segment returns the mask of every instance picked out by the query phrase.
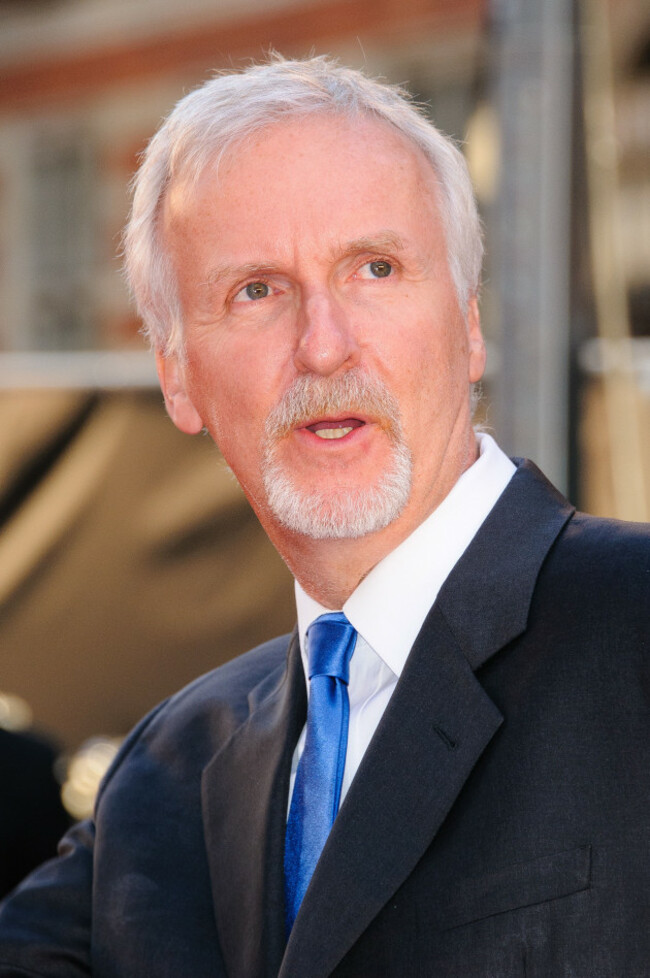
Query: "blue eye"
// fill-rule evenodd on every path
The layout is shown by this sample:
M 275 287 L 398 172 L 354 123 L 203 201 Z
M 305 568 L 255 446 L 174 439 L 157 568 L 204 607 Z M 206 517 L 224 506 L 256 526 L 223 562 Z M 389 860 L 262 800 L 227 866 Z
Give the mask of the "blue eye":
M 266 298 L 270 293 L 270 288 L 266 283 L 260 282 L 251 282 L 242 291 L 248 300 L 256 300 Z
M 271 295 L 271 287 L 265 283 L 260 281 L 256 281 L 248 284 L 240 289 L 233 298 L 233 302 L 242 302 L 244 303 L 263 299 Z
M 383 260 L 374 260 L 369 263 L 369 268 L 373 277 L 381 278 L 390 276 L 393 269 L 391 264 L 387 261 L 382 259 Z

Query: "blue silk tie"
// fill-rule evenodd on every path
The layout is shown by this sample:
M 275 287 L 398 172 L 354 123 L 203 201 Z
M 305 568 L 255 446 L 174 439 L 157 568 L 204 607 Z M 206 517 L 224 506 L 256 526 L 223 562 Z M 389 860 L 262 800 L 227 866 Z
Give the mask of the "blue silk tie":
M 286 923 L 287 935 L 291 929 L 317 862 L 338 811 L 347 746 L 349 707 L 347 687 L 349 679 L 349 664 L 356 642 L 357 633 L 342 613 L 331 613 L 319 617 L 307 630 L 310 692 L 304 749 L 297 770 L 287 825 L 284 863 Z

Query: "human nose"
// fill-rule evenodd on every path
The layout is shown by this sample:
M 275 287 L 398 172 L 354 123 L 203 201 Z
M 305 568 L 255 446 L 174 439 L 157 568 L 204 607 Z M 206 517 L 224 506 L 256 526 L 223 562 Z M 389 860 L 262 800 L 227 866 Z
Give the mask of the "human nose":
M 358 347 L 352 326 L 346 313 L 337 300 L 328 292 L 322 291 L 304 297 L 299 316 L 299 332 L 295 356 L 297 366 L 303 371 L 323 375 L 334 374 L 340 367 L 354 363 L 358 356 Z

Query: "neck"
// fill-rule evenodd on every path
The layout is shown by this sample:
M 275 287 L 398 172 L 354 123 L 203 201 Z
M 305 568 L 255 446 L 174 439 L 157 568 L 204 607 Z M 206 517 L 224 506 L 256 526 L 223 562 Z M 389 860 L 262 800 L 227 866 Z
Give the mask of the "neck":
M 283 555 L 291 571 L 306 593 L 328 609 L 339 610 L 366 576 L 401 540 L 397 541 L 394 546 L 386 546 L 385 541 L 366 539 L 361 547 L 359 539 L 312 541 L 299 551 L 293 550 L 290 555 Z M 378 533 L 371 536 L 378 537 Z

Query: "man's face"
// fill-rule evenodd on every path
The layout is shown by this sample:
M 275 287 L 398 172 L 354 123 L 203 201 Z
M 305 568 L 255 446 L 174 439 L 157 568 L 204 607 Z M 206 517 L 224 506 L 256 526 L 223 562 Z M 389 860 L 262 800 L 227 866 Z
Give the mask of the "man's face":
M 313 537 L 365 535 L 401 520 L 408 533 L 436 507 L 471 460 L 473 450 L 468 385 L 481 377 L 485 361 L 475 302 L 461 311 L 448 267 L 444 231 L 437 207 L 435 178 L 421 153 L 384 123 L 320 115 L 276 124 L 235 148 L 215 171 L 207 170 L 196 185 L 179 183 L 171 189 L 163 214 L 163 234 L 175 268 L 185 327 L 185 361 L 158 359 L 169 411 L 180 429 L 193 433 L 205 425 L 239 480 L 272 539 L 296 533 Z

